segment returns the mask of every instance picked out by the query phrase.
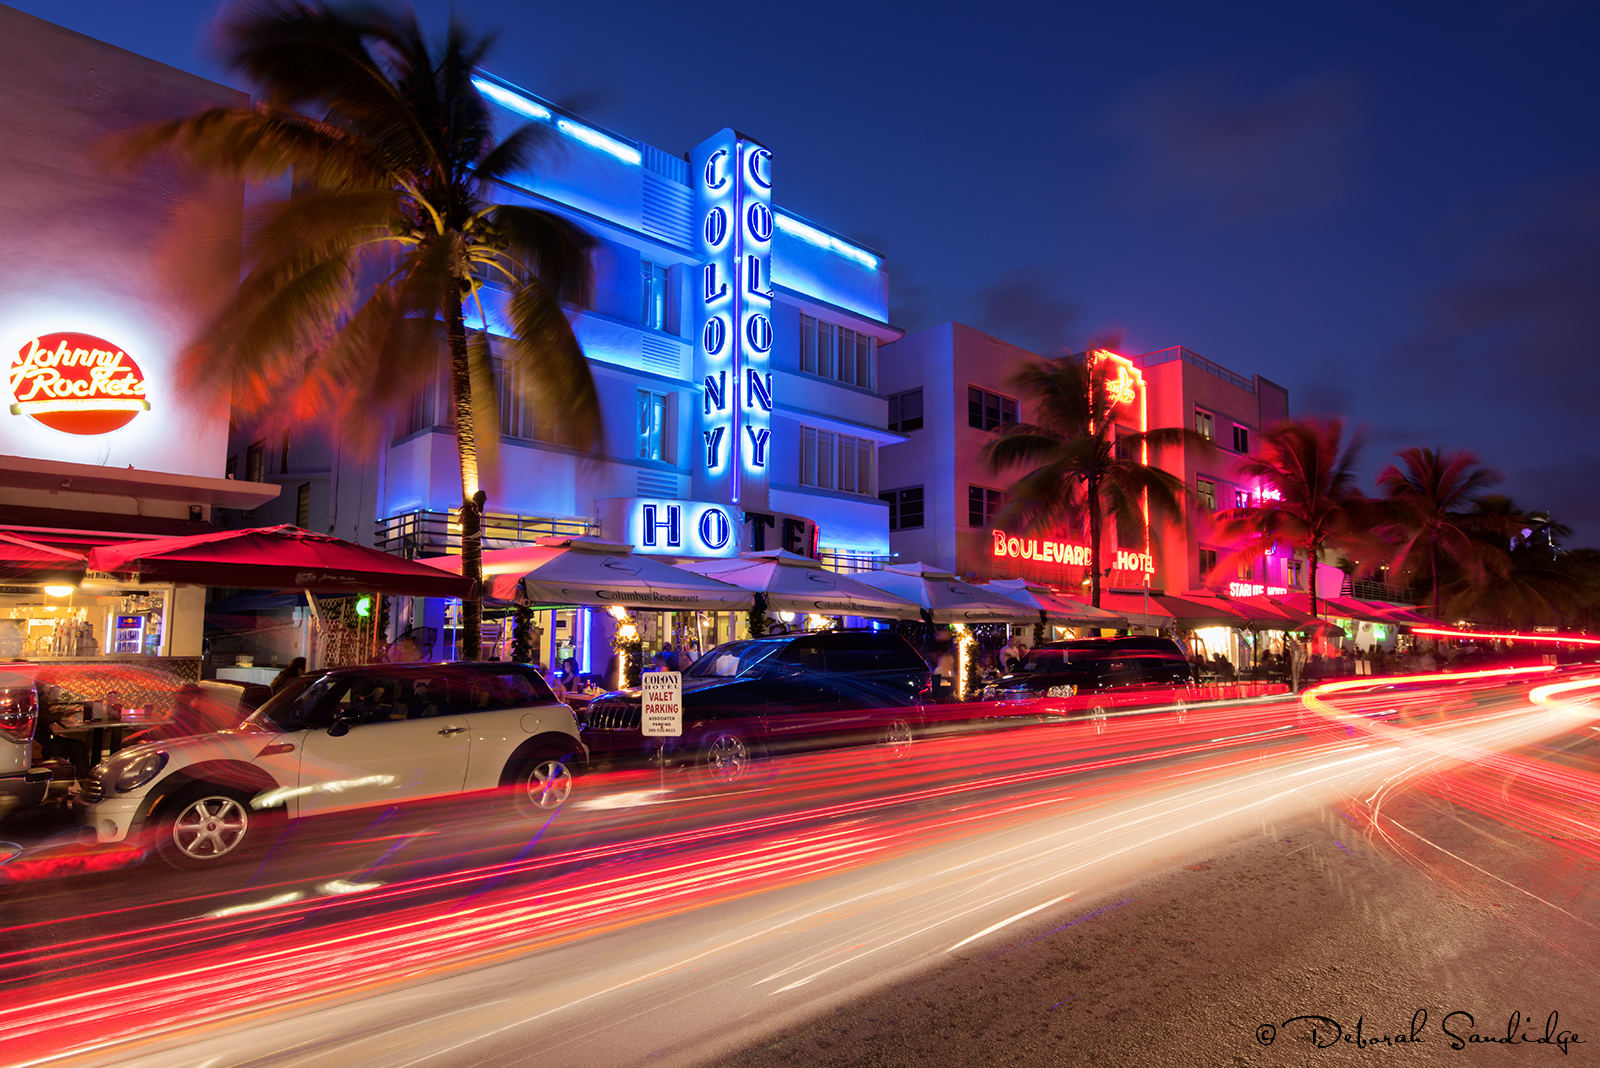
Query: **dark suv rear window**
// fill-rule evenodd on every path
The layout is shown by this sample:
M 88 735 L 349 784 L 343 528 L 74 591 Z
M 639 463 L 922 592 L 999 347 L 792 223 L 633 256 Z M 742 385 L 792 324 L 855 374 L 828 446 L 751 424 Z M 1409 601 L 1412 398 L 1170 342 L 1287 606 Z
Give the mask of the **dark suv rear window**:
M 916 652 L 899 636 L 887 633 L 858 632 L 830 634 L 824 646 L 829 671 L 836 673 L 859 673 L 893 671 L 927 671 L 927 666 Z

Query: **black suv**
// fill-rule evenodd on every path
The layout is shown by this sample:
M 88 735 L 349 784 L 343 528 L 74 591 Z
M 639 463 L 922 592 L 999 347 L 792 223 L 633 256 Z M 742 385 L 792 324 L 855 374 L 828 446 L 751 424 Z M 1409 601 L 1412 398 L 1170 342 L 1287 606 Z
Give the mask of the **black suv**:
M 1044 697 L 1064 698 L 1100 691 L 1164 690 L 1193 683 L 1193 671 L 1179 646 L 1169 638 L 1135 637 L 1078 639 L 1044 644 L 1034 647 L 1015 671 L 984 687 L 984 698 L 1006 702 L 1032 701 Z
M 592 761 L 625 764 L 663 759 L 668 767 L 688 767 L 707 782 L 731 784 L 750 777 L 753 762 L 765 755 L 846 745 L 881 744 L 889 756 L 905 755 L 922 725 L 921 705 L 931 695 L 929 667 L 903 637 L 887 631 L 830 631 L 750 639 L 725 644 L 708 651 L 683 673 L 683 735 L 678 738 L 645 738 L 640 731 L 640 691 L 635 688 L 596 697 L 580 720 Z

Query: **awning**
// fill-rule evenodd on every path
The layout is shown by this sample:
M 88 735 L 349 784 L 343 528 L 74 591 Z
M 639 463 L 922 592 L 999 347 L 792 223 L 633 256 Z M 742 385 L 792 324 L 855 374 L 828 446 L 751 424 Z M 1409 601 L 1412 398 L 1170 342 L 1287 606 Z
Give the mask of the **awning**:
M 740 557 L 700 560 L 677 564 L 676 568 L 764 594 L 768 610 L 833 616 L 842 615 L 909 620 L 920 619 L 920 605 L 849 576 L 824 569 L 819 561 L 782 550 L 742 553 Z
M 481 553 L 486 596 L 496 600 L 555 606 L 619 606 L 649 609 L 718 611 L 748 609 L 754 601 L 749 591 L 684 570 L 658 559 L 634 554 L 631 546 L 594 538 L 560 536 L 540 538 L 532 545 Z M 460 574 L 461 557 L 445 555 L 420 562 Z
M 287 526 L 210 533 L 191 537 L 159 538 L 102 546 L 88 552 L 88 570 L 138 577 L 142 581 L 184 583 L 237 589 L 306 589 L 316 593 L 353 593 L 366 592 L 429 597 L 465 597 L 471 595 L 471 582 L 435 568 L 337 538 Z
M 918 605 L 937 623 L 1033 623 L 1038 621 L 1038 610 L 981 587 L 956 579 L 953 573 L 937 569 L 923 563 L 892 565 L 881 571 L 857 573 L 855 579 Z
M 1369 622 L 1386 623 L 1395 622 L 1359 601 L 1343 598 L 1319 598 L 1317 604 L 1319 615 L 1325 617 L 1337 617 Z M 1310 600 L 1309 595 L 1303 593 L 1293 593 L 1274 599 L 1309 614 Z
M 1124 616 L 1106 609 L 1097 609 L 1092 606 L 1055 593 L 1044 586 L 1021 579 L 992 580 L 982 588 L 998 592 L 1007 597 L 1040 610 L 1049 622 L 1065 625 L 1116 628 L 1128 626 L 1128 619 Z
M 1190 630 L 1207 627 L 1236 627 L 1245 625 L 1247 620 L 1243 613 L 1237 611 L 1224 599 L 1213 594 L 1201 593 L 1190 593 L 1180 597 L 1168 594 L 1153 595 L 1152 600 L 1157 601 L 1174 616 L 1175 625 Z
M 1114 612 L 1125 617 L 1129 625 L 1161 629 L 1170 629 L 1176 624 L 1174 613 L 1160 602 L 1156 596 L 1142 593 L 1127 593 L 1102 591 L 1100 608 Z
M 77 585 L 82 579 L 87 565 L 84 554 L 42 544 L 11 534 L 0 532 L 0 583 L 8 584 L 21 583 L 32 585 Z

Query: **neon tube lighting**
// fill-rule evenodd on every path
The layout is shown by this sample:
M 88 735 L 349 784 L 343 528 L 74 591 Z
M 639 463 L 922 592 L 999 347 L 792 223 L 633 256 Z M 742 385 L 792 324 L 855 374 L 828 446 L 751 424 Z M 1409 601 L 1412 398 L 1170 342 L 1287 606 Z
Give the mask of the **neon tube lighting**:
M 1538 634 L 1506 633 L 1497 633 L 1414 627 L 1411 633 L 1435 636 L 1514 641 L 1539 641 L 1600 646 L 1600 638 Z
M 550 121 L 553 117 L 552 111 L 517 93 L 483 79 L 473 78 L 472 83 L 481 93 L 500 105 L 533 119 L 543 121 Z
M 878 259 L 865 251 L 784 214 L 775 212 L 777 227 L 788 234 L 856 261 L 871 269 L 878 268 Z
M 558 129 L 577 140 L 608 153 L 629 164 L 638 165 L 642 164 L 642 153 L 637 149 L 582 124 L 563 118 L 556 121 Z

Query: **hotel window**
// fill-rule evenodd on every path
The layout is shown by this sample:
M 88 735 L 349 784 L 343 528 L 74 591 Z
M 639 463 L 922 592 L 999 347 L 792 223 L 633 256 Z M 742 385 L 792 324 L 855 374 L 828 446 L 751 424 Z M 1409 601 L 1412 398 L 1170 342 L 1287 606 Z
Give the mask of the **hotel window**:
M 1134 451 L 1127 438 L 1134 432 L 1119 427 L 1116 431 L 1114 450 L 1115 459 L 1125 461 L 1134 459 Z
M 266 441 L 259 441 L 248 447 L 246 455 L 246 471 L 247 479 L 254 482 L 264 482 L 266 477 Z
M 1214 417 L 1210 412 L 1197 408 L 1195 412 L 1195 431 L 1202 437 L 1208 441 L 1215 441 L 1214 426 Z
M 280 459 L 280 474 L 288 472 L 289 468 L 290 440 L 290 431 L 286 428 L 283 432 L 281 444 Z
M 1018 422 L 1018 402 L 1014 399 L 970 386 L 968 391 L 969 407 L 969 427 L 992 431 Z
M 669 462 L 668 449 L 668 397 L 663 394 L 640 390 L 637 395 L 638 439 L 638 459 Z
M 1285 563 L 1287 578 L 1287 585 L 1292 588 L 1301 588 L 1303 583 L 1302 567 L 1303 561 L 1296 559 L 1287 559 Z
M 397 421 L 397 437 L 405 437 L 436 425 L 435 399 L 436 395 L 436 384 L 432 379 L 421 384 L 411 398 L 401 420 Z
M 669 267 L 641 259 L 642 314 L 641 321 L 646 328 L 661 331 L 676 332 L 669 295 Z
M 499 429 L 502 436 L 515 439 L 533 439 L 535 435 L 532 405 L 523 386 L 523 373 L 513 371 L 513 365 L 503 359 L 492 359 L 499 413 Z
M 1255 578 L 1253 562 L 1246 561 L 1239 564 L 1237 570 L 1237 576 L 1241 581 L 1250 582 Z
M 1198 553 L 1199 559 L 1199 571 L 1202 578 L 1208 575 L 1216 567 L 1218 555 L 1216 550 L 1212 549 L 1201 548 Z
M 1246 491 L 1236 489 L 1233 493 L 1233 507 L 1237 509 L 1244 509 L 1250 507 L 1250 494 Z
M 1233 450 L 1238 453 L 1249 454 L 1250 432 L 1248 428 L 1235 424 L 1233 428 Z
M 1004 494 L 1001 490 L 969 485 L 969 525 L 976 527 L 991 527 L 994 518 L 1004 505 Z
M 225 466 L 225 479 L 236 479 L 238 470 L 238 457 L 236 453 L 228 457 Z
M 889 531 L 893 531 L 922 528 L 924 524 L 924 488 L 919 486 L 904 489 L 888 491 L 878 496 L 889 505 Z
M 309 529 L 310 491 L 310 483 L 303 483 L 297 489 L 295 525 L 303 529 Z
M 923 429 L 923 390 L 919 388 L 891 395 L 887 398 L 888 402 L 888 429 L 901 432 Z
M 1216 507 L 1216 487 L 1214 481 L 1203 478 L 1197 478 L 1197 497 L 1201 506 L 1208 511 L 1214 511 Z
M 875 446 L 872 440 L 801 426 L 800 481 L 802 485 L 825 489 L 836 489 L 846 492 L 873 495 Z
M 876 339 L 871 335 L 801 314 L 800 371 L 868 389 L 873 389 Z

